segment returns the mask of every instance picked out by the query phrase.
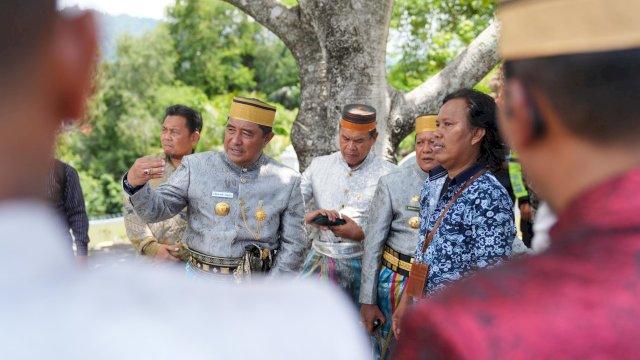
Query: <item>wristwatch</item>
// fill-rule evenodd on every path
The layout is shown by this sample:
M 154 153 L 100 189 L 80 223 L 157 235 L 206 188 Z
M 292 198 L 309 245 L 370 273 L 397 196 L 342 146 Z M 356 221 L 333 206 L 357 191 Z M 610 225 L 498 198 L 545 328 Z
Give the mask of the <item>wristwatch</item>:
M 127 179 L 128 173 L 127 171 L 123 177 L 123 188 L 129 195 L 133 195 L 138 191 L 144 187 L 144 185 L 138 186 L 134 186 L 129 183 Z

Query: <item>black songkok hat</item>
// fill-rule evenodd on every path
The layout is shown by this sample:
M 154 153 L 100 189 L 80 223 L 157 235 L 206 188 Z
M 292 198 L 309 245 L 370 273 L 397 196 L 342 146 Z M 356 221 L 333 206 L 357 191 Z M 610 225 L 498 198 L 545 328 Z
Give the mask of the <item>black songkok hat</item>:
M 376 128 L 376 109 L 370 106 L 362 104 L 349 104 L 344 106 L 340 123 L 342 127 L 356 131 L 370 131 Z

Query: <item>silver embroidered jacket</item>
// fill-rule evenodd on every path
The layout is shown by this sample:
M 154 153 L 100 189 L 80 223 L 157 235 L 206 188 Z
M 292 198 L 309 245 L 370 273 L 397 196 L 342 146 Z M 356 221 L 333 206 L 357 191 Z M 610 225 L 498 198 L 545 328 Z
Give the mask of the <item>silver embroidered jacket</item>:
M 354 168 L 350 168 L 339 151 L 332 154 L 315 158 L 304 172 L 302 176 L 301 188 L 306 205 L 312 200 L 316 209 L 336 210 L 354 220 L 364 231 L 368 215 L 368 209 L 379 178 L 398 167 L 378 157 L 374 153 L 370 153 L 361 164 Z M 321 231 L 319 238 L 313 240 L 313 247 L 323 255 L 336 258 L 353 258 L 362 256 L 362 242 L 337 237 L 330 231 Z
M 385 244 L 391 247 L 400 253 L 412 256 L 418 241 L 418 227 L 412 228 L 409 224 L 409 220 L 413 218 L 419 225 L 420 193 L 424 182 L 428 175 L 415 163 L 411 166 L 403 166 L 387 175 L 380 178 L 370 208 L 369 218 L 365 234 L 360 295 L 360 303 L 369 304 L 375 304 L 377 300 L 377 287 L 383 249 Z
M 146 185 L 129 198 L 136 212 L 146 222 L 156 222 L 171 218 L 188 204 L 188 225 L 183 238 L 189 248 L 213 256 L 235 258 L 243 256 L 246 247 L 256 244 L 263 248 L 279 249 L 272 272 L 291 272 L 298 271 L 308 244 L 304 223 L 304 207 L 300 189 L 300 174 L 264 154 L 250 167 L 242 168 L 233 163 L 223 152 L 205 152 L 184 157 L 181 164 L 167 182 L 153 190 Z M 228 205 L 228 213 L 217 215 L 216 204 Z M 255 219 L 261 207 L 267 217 L 261 222 Z

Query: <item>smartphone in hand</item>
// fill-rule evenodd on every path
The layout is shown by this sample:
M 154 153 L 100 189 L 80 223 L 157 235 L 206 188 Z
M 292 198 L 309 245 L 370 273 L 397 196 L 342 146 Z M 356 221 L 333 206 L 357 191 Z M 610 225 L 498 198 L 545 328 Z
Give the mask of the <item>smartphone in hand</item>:
M 321 214 L 312 219 L 312 223 L 322 226 L 338 226 L 346 224 L 345 220 L 340 218 L 336 218 L 333 222 L 329 220 L 327 216 Z
M 373 323 L 373 330 L 374 332 L 380 327 L 382 323 L 380 319 L 375 319 Z

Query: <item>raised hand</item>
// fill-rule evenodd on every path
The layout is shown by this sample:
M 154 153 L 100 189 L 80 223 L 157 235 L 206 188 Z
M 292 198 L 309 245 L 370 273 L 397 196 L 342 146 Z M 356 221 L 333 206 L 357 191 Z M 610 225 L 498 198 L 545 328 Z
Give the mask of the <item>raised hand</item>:
M 138 158 L 128 172 L 127 177 L 127 181 L 133 186 L 141 186 L 151 179 L 162 178 L 164 175 L 164 171 L 165 161 L 154 156 L 145 156 L 147 157 Z

